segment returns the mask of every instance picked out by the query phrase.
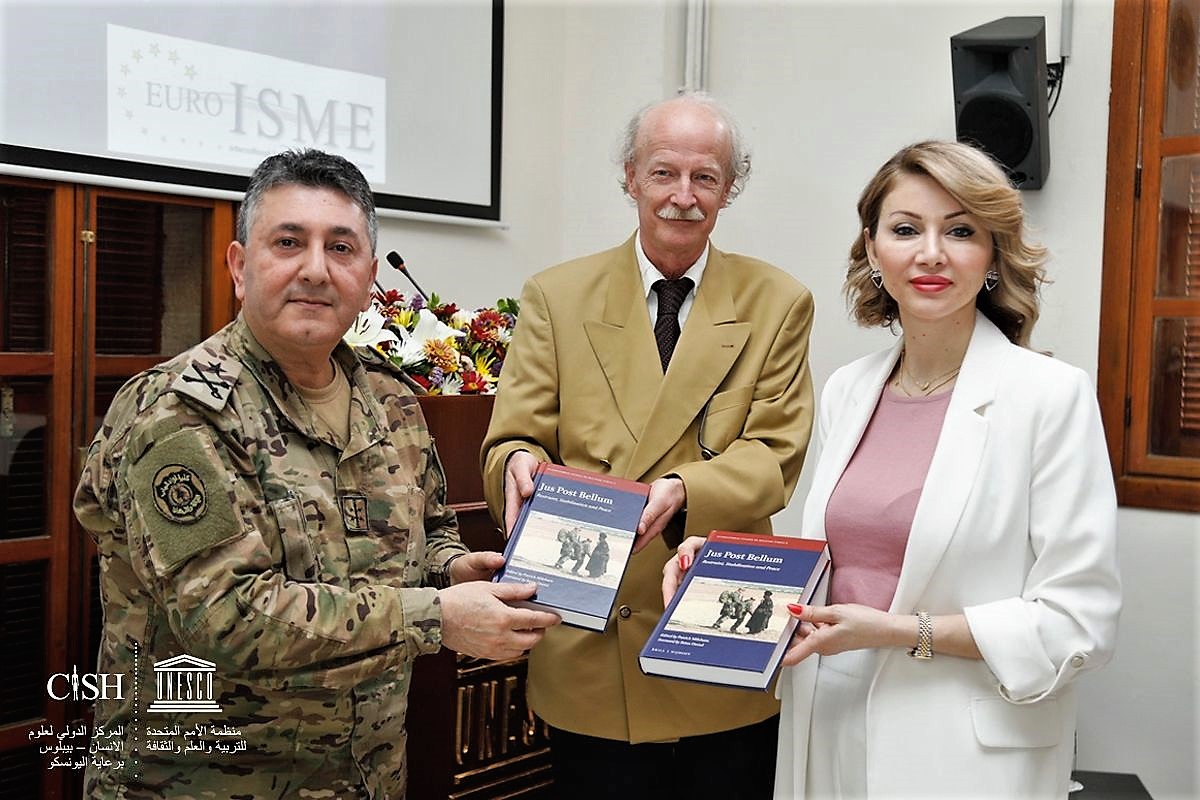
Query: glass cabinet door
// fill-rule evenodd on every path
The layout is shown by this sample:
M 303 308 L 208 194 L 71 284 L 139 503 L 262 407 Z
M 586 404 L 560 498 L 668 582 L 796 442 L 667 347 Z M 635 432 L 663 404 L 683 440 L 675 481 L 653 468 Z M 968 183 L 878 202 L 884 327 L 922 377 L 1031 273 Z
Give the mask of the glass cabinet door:
M 1112 388 L 1104 390 L 1109 410 L 1105 422 L 1119 439 L 1118 492 L 1122 502 L 1183 509 L 1196 506 L 1194 481 L 1200 480 L 1200 0 L 1174 0 L 1144 6 L 1145 44 L 1142 54 L 1139 130 L 1132 233 L 1131 278 L 1122 300 L 1128 307 L 1123 321 L 1119 315 L 1108 326 L 1128 325 L 1126 349 L 1117 359 L 1101 358 L 1109 370 L 1126 358 L 1122 383 L 1123 419 L 1113 420 Z
M 166 358 L 183 350 L 202 339 L 202 302 L 204 277 L 210 259 L 205 234 L 209 227 L 209 212 L 205 208 L 100 195 L 96 203 L 96 271 L 95 352 L 100 355 L 152 355 Z
M 95 435 L 116 393 L 131 377 L 191 347 L 232 317 L 224 265 L 224 249 L 233 235 L 231 204 L 190 198 L 169 198 L 112 190 L 88 189 L 79 206 L 90 234 L 83 259 L 86 315 L 82 324 L 84 351 L 80 373 L 86 390 L 82 399 L 89 416 L 83 435 L 85 445 Z M 88 599 L 81 633 L 86 637 L 89 663 L 93 663 L 99 646 L 102 627 L 98 565 L 89 540 L 80 575 Z
M 1163 157 L 1160 190 L 1158 247 L 1154 293 L 1149 308 L 1153 315 L 1150 355 L 1150 378 L 1147 423 L 1150 455 L 1174 458 L 1200 458 L 1200 316 L 1188 314 L 1200 299 L 1200 154 Z

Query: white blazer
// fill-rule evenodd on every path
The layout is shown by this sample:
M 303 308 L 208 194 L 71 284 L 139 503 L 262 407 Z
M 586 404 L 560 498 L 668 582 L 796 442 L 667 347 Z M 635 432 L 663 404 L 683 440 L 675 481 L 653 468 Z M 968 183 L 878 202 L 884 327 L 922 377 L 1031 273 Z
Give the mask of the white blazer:
M 1084 371 L 1013 344 L 979 313 L 916 511 L 891 611 L 895 613 L 965 614 L 983 661 L 936 655 L 928 662 L 909 659 L 900 648 L 880 653 L 867 700 L 867 785 L 870 796 L 931 797 L 1065 798 L 1072 759 L 1075 717 L 1074 677 L 1111 659 L 1121 602 L 1115 548 L 1116 501 L 1096 397 Z M 823 538 L 826 503 L 860 440 L 899 354 L 899 344 L 844 366 L 829 379 L 821 399 L 817 433 L 822 449 L 804 512 L 804 536 Z M 780 683 L 783 705 L 776 798 L 804 797 L 808 738 L 812 697 L 818 658 L 812 658 L 785 673 Z

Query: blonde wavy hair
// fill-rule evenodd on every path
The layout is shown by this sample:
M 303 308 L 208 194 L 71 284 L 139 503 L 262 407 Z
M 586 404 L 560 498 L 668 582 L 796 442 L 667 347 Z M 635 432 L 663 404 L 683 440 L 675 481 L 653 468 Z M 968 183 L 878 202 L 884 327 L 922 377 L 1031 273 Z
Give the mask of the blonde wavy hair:
M 1028 240 L 1020 192 L 1014 189 L 999 166 L 985 153 L 969 145 L 957 142 L 925 141 L 902 148 L 881 167 L 862 192 L 857 205 L 861 230 L 851 246 L 844 292 L 853 318 L 863 327 L 894 327 L 899 318 L 899 306 L 885 289 L 873 286 L 866 246 L 867 231 L 872 241 L 876 236 L 883 201 L 902 175 L 923 175 L 931 178 L 985 226 L 994 241 L 993 269 L 999 272 L 1000 280 L 991 292 L 981 289 L 975 304 L 1013 343 L 1029 348 L 1032 331 L 1039 315 L 1039 287 L 1045 280 L 1046 248 Z

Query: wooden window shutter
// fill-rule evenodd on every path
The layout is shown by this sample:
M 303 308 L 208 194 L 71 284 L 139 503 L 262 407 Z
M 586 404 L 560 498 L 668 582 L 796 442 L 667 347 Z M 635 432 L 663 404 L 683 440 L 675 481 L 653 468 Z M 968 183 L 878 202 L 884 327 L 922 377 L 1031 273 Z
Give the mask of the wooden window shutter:
M 161 204 L 103 196 L 97 206 L 97 307 L 111 309 L 136 309 L 137 313 L 96 315 L 96 352 L 107 354 L 157 354 L 160 348 L 162 309 L 163 208 Z
M 48 243 L 51 193 L 45 190 L 14 186 L 0 187 L 0 253 L 2 276 L 0 318 L 3 324 L 0 333 L 0 350 L 29 352 L 48 350 L 46 322 L 49 304 L 48 288 L 49 282 Z
M 0 639 L 9 653 L 22 653 L 22 658 L 9 659 L 5 671 L 5 680 L 0 683 L 0 725 L 41 716 L 47 700 L 46 689 L 45 647 L 46 581 L 47 561 L 0 564 Z

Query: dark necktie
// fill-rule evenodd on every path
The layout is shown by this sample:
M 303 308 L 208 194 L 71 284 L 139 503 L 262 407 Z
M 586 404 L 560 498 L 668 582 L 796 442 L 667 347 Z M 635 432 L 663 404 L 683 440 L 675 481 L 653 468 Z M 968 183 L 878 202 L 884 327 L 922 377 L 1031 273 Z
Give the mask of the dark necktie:
M 651 288 L 658 293 L 658 306 L 655 327 L 655 336 L 662 366 L 665 374 L 680 334 L 678 313 L 684 299 L 694 284 L 691 279 L 686 277 L 677 279 L 660 279 L 654 282 Z

